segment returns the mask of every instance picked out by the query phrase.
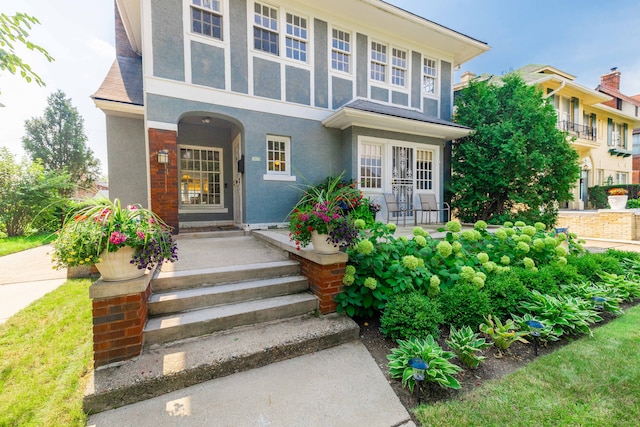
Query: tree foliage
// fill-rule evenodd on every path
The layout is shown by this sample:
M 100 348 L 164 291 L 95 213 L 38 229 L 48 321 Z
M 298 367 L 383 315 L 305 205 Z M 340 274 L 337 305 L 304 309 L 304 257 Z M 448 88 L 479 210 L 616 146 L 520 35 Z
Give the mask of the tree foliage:
M 45 49 L 28 40 L 29 34 L 27 30 L 30 30 L 34 24 L 39 24 L 38 18 L 22 13 L 18 13 L 12 16 L 0 12 L 0 70 L 8 70 L 12 75 L 19 71 L 21 76 L 28 82 L 34 81 L 41 86 L 46 85 L 39 75 L 34 72 L 28 64 L 24 63 L 22 59 L 15 54 L 16 44 L 21 44 L 30 50 L 34 50 L 40 52 L 51 63 L 54 59 Z
M 84 121 L 63 91 L 59 90 L 49 95 L 43 118 L 31 118 L 25 122 L 26 135 L 22 138 L 23 148 L 31 157 L 33 161 L 40 159 L 46 171 L 68 172 L 73 183 L 85 188 L 96 180 L 100 172 L 99 160 L 95 158 L 92 151 L 87 145 L 87 137 L 84 130 Z
M 31 227 L 53 231 L 59 227 L 61 207 L 67 202 L 60 195 L 61 190 L 68 189 L 71 185 L 67 174 L 54 171 L 46 172 L 41 162 L 32 162 L 24 161 L 20 163 L 16 162 L 14 155 L 5 147 L 0 147 L 0 225 L 4 226 L 7 236 L 15 236 L 22 235 Z
M 475 129 L 470 136 L 452 142 L 452 182 L 448 190 L 453 194 L 452 205 L 463 222 L 474 222 L 480 220 L 499 222 L 517 217 L 526 221 L 540 221 L 552 225 L 557 217 L 558 202 L 572 199 L 571 191 L 579 176 L 578 155 L 568 142 L 566 134 L 557 129 L 557 117 L 553 106 L 544 100 L 542 94 L 536 87 L 527 85 L 519 75 L 512 73 L 505 76 L 500 85 L 486 82 L 471 82 L 467 88 L 463 89 L 457 102 L 456 122 Z

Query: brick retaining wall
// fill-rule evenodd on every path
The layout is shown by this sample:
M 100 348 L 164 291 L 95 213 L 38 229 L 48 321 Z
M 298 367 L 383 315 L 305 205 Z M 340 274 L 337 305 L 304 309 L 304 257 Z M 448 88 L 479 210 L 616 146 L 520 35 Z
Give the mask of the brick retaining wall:
M 558 216 L 556 227 L 569 227 L 569 232 L 575 233 L 580 237 L 587 237 L 618 240 L 640 240 L 640 213 L 635 210 L 625 210 L 615 211 L 608 209 L 604 209 L 596 211 L 561 211 Z

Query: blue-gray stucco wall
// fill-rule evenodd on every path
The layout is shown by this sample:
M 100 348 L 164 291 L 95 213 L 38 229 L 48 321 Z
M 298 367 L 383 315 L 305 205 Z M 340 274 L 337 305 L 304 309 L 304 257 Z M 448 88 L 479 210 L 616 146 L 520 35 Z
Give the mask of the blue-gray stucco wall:
M 438 102 L 436 99 L 428 98 L 424 98 L 423 103 L 424 104 L 423 111 L 425 114 L 430 115 L 434 117 L 438 117 Z
M 392 103 L 395 104 L 403 106 L 408 106 L 409 101 L 409 97 L 408 94 L 400 92 L 392 91 Z
M 326 128 L 318 121 L 297 118 L 196 102 L 149 94 L 147 98 L 147 120 L 168 123 L 177 123 L 182 115 L 187 112 L 209 113 L 218 117 L 234 118 L 244 130 L 243 139 L 243 153 L 245 157 L 245 194 L 244 221 L 249 224 L 264 223 L 279 223 L 284 221 L 291 208 L 299 198 L 301 192 L 295 187 L 302 187 L 306 183 L 319 183 L 328 176 L 339 174 L 350 162 L 343 157 L 340 130 Z M 291 152 L 292 172 L 297 178 L 297 182 L 263 180 L 266 170 L 266 136 L 269 134 L 291 137 Z M 231 165 L 225 165 L 226 170 Z
M 441 61 L 441 83 L 440 92 L 441 96 L 440 109 L 440 118 L 447 120 L 452 120 L 452 85 L 451 76 L 452 74 L 451 63 L 445 61 Z
M 353 81 L 333 76 L 332 79 L 332 108 L 336 110 L 353 99 Z
M 229 5 L 230 11 L 230 52 L 231 74 L 231 90 L 235 92 L 244 93 L 248 93 L 248 73 L 247 16 L 247 1 L 231 1 Z
M 320 46 L 328 46 L 328 31 L 326 22 L 315 18 L 314 23 L 314 35 L 316 48 L 314 53 L 315 71 L 314 75 L 315 81 L 315 106 L 323 108 L 328 108 L 329 97 L 328 93 L 328 62 L 327 51 Z
M 118 198 L 125 205 L 138 203 L 148 208 L 147 175 L 147 160 L 144 123 L 142 117 L 138 119 L 106 115 L 106 131 L 108 150 L 109 195 L 111 199 Z
M 193 41 L 191 43 L 192 82 L 195 84 L 221 89 L 225 89 L 225 76 L 224 49 L 217 47 Z
M 280 64 L 277 62 L 271 61 L 256 57 L 254 57 L 254 95 L 279 100 L 281 97 L 281 79 Z
M 422 92 L 422 55 L 418 52 L 412 51 L 412 63 L 411 61 L 412 66 L 411 70 L 412 74 L 411 85 L 411 107 L 416 109 L 420 109 L 420 100 Z
M 381 88 L 375 86 L 371 86 L 371 99 L 373 100 L 377 100 L 385 102 L 389 102 L 389 92 L 387 89 Z
M 356 44 L 357 52 L 356 50 L 357 59 L 356 82 L 356 96 L 366 98 L 368 95 L 367 91 L 368 83 L 368 40 L 367 36 L 359 33 L 356 34 Z
M 183 43 L 184 32 L 182 22 L 182 2 L 173 0 L 155 0 L 151 3 L 151 12 L 153 48 L 153 72 L 154 76 L 181 81 L 185 81 L 184 66 L 184 41 Z
M 310 105 L 311 99 L 311 92 L 310 72 L 311 71 L 291 66 L 286 66 L 285 70 L 286 80 L 286 101 L 306 105 Z

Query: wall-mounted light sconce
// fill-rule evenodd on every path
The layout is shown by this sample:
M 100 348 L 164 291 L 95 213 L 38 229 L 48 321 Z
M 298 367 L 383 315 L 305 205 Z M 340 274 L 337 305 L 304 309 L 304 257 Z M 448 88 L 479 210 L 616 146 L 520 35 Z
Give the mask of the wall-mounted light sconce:
M 169 155 L 168 150 L 159 150 L 157 154 L 157 160 L 159 164 L 165 164 L 165 165 L 169 163 Z
M 211 122 L 211 118 L 209 117 L 203 117 L 202 119 L 202 123 L 205 124 L 210 124 Z

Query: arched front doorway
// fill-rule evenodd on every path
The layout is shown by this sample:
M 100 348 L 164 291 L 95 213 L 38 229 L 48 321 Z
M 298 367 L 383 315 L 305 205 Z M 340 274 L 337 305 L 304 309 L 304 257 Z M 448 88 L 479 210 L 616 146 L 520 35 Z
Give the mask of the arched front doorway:
M 181 229 L 235 225 L 240 227 L 243 222 L 243 205 L 242 201 L 243 177 L 240 159 L 242 158 L 242 131 L 239 125 L 230 120 L 206 113 L 191 113 L 182 117 L 178 125 L 177 144 L 178 168 L 178 196 L 179 220 Z

